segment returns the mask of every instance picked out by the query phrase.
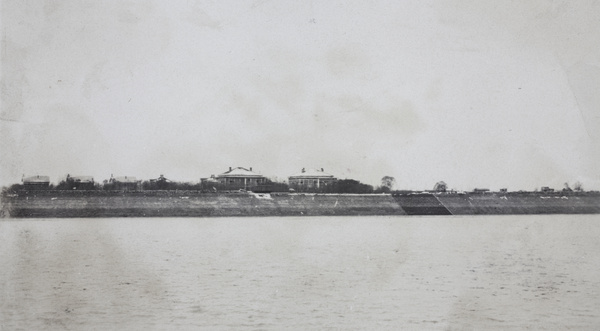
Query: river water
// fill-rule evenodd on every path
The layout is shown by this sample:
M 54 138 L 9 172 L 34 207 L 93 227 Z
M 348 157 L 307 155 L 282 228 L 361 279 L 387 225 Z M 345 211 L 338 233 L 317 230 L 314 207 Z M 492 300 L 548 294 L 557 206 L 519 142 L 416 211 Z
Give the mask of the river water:
M 378 329 L 391 330 L 404 329 L 435 330 L 600 329 L 600 215 L 568 216 L 552 216 L 392 217 L 181 218 L 0 220 L 0 330 L 180 329 L 232 330 L 333 329 L 355 330 Z

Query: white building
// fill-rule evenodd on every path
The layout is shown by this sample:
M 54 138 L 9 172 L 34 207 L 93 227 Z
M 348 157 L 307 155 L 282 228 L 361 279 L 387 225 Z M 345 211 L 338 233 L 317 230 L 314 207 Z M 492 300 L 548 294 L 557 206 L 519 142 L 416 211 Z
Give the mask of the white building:
M 301 172 L 293 175 L 288 178 L 289 186 L 293 189 L 297 191 L 316 191 L 324 189 L 332 185 L 337 179 L 332 175 L 323 171 L 325 170 L 322 167 L 320 170 L 316 169 L 312 169 L 306 170 L 304 167 Z

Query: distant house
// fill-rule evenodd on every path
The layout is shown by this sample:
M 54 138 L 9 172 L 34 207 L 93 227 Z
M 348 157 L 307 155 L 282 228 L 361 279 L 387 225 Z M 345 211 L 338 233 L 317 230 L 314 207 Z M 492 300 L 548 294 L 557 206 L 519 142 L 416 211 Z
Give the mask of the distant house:
M 94 189 L 94 180 L 92 176 L 73 176 L 67 175 L 67 177 L 66 181 L 69 186 L 70 189 L 81 190 L 89 190 Z
M 201 178 L 200 181 L 202 189 L 212 190 L 217 188 L 219 185 L 219 181 L 215 175 L 214 174 L 210 176 L 212 177 L 205 178 Z
M 169 183 L 171 183 L 171 181 L 166 178 L 163 174 L 160 174 L 158 178 L 153 179 L 149 179 L 149 183 L 148 188 L 151 189 L 165 190 L 169 188 Z
M 473 193 L 485 193 L 490 191 L 490 189 L 484 188 L 475 188 L 473 191 Z
M 211 176 L 211 181 L 216 180 L 220 189 L 233 190 L 237 190 L 241 189 L 248 190 L 254 190 L 267 184 L 267 180 L 264 176 L 252 171 L 252 166 L 248 169 L 241 167 L 234 168 L 230 167 L 229 170 L 216 176 Z M 208 180 L 206 180 L 207 184 Z
M 38 175 L 34 176 L 28 177 L 23 177 L 22 180 L 25 189 L 33 190 L 38 189 L 48 189 L 49 187 L 50 181 L 49 176 L 43 176 Z
M 554 189 L 550 188 L 551 187 L 543 186 L 545 187 L 541 187 L 541 192 L 545 193 L 549 193 L 554 192 Z
M 131 176 L 127 176 L 113 177 L 111 174 L 111 177 L 109 181 L 113 186 L 112 188 L 116 190 L 123 190 L 127 191 L 132 190 L 137 190 L 140 182 L 136 177 Z
M 337 180 L 334 176 L 328 173 L 324 172 L 324 168 L 319 169 L 312 169 L 306 170 L 304 167 L 301 172 L 293 175 L 288 178 L 289 187 L 297 191 L 302 192 L 318 191 L 326 188 L 334 184 Z

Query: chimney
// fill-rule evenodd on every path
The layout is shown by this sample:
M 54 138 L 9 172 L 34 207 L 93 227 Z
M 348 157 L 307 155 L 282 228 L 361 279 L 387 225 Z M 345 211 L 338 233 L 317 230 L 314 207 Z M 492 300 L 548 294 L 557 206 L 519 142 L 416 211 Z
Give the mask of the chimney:
M 229 167 L 229 171 L 232 171 L 232 167 Z
M 249 170 L 252 171 L 252 167 L 250 167 Z
M 324 170 L 325 169 L 321 168 L 321 172 L 324 172 Z
M 302 173 L 306 172 L 305 171 L 305 168 L 302 168 Z

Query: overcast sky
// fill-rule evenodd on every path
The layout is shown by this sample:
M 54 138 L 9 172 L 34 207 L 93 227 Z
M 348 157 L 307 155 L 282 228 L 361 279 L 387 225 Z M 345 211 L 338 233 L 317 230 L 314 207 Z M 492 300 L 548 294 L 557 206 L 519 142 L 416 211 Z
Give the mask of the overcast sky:
M 22 175 L 49 175 L 55 183 L 66 175 L 93 175 L 97 181 L 123 175 L 147 179 L 163 174 L 169 179 L 195 181 L 237 166 L 250 167 L 266 176 L 284 178 L 304 168 L 322 168 L 340 178 L 351 178 L 375 185 L 385 175 L 396 177 L 398 189 L 431 189 L 437 181 L 445 180 L 451 189 L 468 190 L 478 187 L 532 190 L 541 186 L 563 188 L 563 183 L 581 181 L 586 189 L 600 189 L 600 3 L 596 1 L 253 1 L 42 1 L 3 0 L 2 4 L 1 113 L 1 185 L 19 182 Z

